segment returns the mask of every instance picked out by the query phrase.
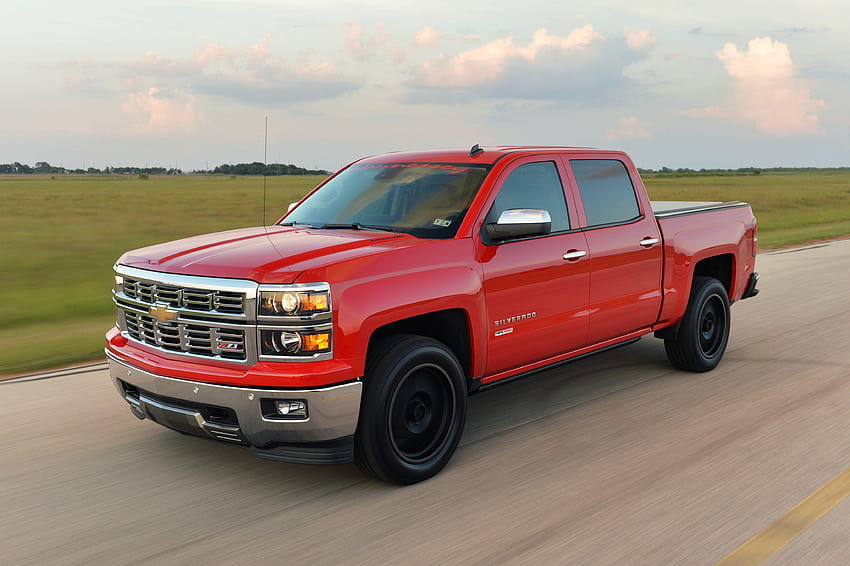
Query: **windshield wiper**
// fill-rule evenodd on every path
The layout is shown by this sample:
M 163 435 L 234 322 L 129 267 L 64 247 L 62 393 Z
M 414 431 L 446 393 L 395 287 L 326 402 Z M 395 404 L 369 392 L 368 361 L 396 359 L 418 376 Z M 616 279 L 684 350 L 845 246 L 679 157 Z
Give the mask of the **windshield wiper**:
M 394 232 L 393 228 L 386 226 L 370 225 L 362 224 L 358 222 L 352 223 L 329 223 L 316 226 L 314 227 L 318 229 L 343 229 L 366 230 L 373 230 L 390 232 Z

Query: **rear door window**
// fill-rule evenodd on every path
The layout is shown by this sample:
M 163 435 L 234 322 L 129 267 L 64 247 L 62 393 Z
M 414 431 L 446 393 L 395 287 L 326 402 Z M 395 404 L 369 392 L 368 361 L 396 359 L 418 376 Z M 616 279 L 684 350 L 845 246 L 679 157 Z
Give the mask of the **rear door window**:
M 586 214 L 588 227 L 628 222 L 639 217 L 640 213 L 635 191 L 625 165 L 619 160 L 607 160 L 588 159 L 584 160 L 570 160 L 570 165 L 575 176 Z

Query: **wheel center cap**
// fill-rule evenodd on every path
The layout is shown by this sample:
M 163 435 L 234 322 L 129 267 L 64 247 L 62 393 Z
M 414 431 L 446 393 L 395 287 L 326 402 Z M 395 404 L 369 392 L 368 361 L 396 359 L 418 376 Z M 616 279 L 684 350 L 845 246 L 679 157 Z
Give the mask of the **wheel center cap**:
M 421 421 L 425 417 L 426 411 L 425 405 L 420 402 L 415 404 L 413 408 L 412 414 L 415 421 Z
M 409 431 L 415 434 L 419 434 L 427 428 L 430 421 L 430 411 L 428 406 L 422 399 L 417 397 L 410 401 L 406 409 L 406 425 Z

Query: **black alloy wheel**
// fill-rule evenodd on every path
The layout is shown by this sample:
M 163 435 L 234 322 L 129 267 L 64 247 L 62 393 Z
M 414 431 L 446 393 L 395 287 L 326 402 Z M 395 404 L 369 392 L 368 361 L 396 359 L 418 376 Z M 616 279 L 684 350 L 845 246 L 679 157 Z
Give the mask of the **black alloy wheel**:
M 665 350 L 670 361 L 676 368 L 688 371 L 699 372 L 709 371 L 718 365 L 724 354 L 728 341 L 730 330 L 730 313 L 728 296 L 725 288 L 719 280 L 710 277 L 696 276 L 693 281 L 690 297 L 684 316 L 678 325 L 677 333 L 674 338 L 665 339 Z
M 718 294 L 711 294 L 703 304 L 699 317 L 699 343 L 701 354 L 707 358 L 712 358 L 717 354 L 720 348 L 724 346 L 725 331 L 727 327 L 728 310 L 725 306 L 724 302 Z
M 410 463 L 417 464 L 421 463 L 438 450 L 448 439 L 448 433 L 451 426 L 451 415 L 455 414 L 457 401 L 449 376 L 441 367 L 429 363 L 416 366 L 401 379 L 391 398 L 388 413 L 388 427 L 392 448 L 400 458 Z
M 359 421 L 355 438 L 355 461 L 362 470 L 385 481 L 402 485 L 415 483 L 432 477 L 444 467 L 452 456 L 459 442 L 465 421 L 467 408 L 467 389 L 465 375 L 457 359 L 450 349 L 440 342 L 426 337 L 411 335 L 399 335 L 382 340 L 371 349 L 364 378 L 364 388 Z

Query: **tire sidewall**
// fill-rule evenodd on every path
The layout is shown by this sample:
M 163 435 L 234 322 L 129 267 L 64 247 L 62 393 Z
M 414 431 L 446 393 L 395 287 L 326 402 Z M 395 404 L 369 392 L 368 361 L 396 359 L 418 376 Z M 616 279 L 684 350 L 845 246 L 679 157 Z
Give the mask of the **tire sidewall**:
M 443 468 L 452 456 L 458 444 L 465 424 L 467 401 L 465 378 L 461 367 L 455 356 L 438 341 L 421 337 L 403 337 L 392 340 L 381 346 L 384 350 L 373 367 L 368 367 L 359 424 L 357 449 L 361 450 L 372 471 L 381 478 L 399 484 L 415 483 L 433 476 Z M 452 395 L 454 407 L 447 417 L 449 421 L 444 440 L 427 458 L 420 462 L 411 462 L 398 452 L 390 434 L 390 411 L 393 399 L 408 376 L 422 366 L 437 366 L 444 375 Z
M 695 281 L 695 287 L 691 296 L 686 317 L 684 321 L 688 352 L 697 371 L 707 371 L 714 368 L 720 362 L 727 346 L 731 325 L 729 300 L 725 288 L 721 282 L 712 278 L 700 278 Z M 701 326 L 703 321 L 703 314 L 709 302 L 715 299 L 719 300 L 723 317 L 722 325 L 719 329 L 722 333 L 719 342 L 711 355 L 706 355 L 700 341 Z

